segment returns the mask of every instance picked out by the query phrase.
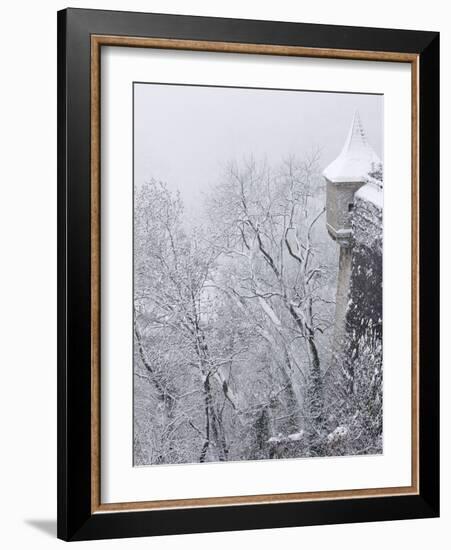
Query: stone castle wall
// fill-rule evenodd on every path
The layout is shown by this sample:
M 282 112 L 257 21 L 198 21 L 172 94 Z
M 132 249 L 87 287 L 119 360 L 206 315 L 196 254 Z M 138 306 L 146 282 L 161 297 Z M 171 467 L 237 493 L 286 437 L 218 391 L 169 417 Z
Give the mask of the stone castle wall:
M 345 372 L 353 367 L 354 359 L 359 352 L 360 343 L 369 337 L 381 340 L 382 336 L 382 279 L 383 273 L 382 250 L 383 237 L 382 230 L 382 189 L 367 183 L 354 195 L 354 206 L 351 217 L 352 235 L 347 246 L 340 246 L 339 268 L 337 286 L 335 320 L 335 328 L 332 360 L 334 369 L 338 368 L 342 370 L 346 379 L 353 380 L 352 372 Z
M 350 282 L 346 312 L 346 330 L 351 340 L 357 342 L 370 329 L 378 339 L 382 337 L 382 286 L 383 272 L 382 249 L 383 240 L 382 225 L 382 190 L 369 183 L 356 193 L 352 221 L 352 229 L 353 239 Z

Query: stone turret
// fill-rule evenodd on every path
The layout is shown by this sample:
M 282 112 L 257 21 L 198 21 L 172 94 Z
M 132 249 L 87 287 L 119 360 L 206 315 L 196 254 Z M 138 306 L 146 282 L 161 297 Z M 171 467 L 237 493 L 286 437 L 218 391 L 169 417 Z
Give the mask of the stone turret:
M 327 212 L 327 228 L 330 235 L 340 247 L 336 302 L 332 367 L 338 363 L 343 366 L 342 355 L 352 348 L 352 339 L 358 339 L 362 331 L 369 327 L 375 328 L 379 336 L 381 332 L 382 299 L 382 172 L 380 159 L 368 143 L 358 112 L 356 110 L 351 126 L 341 153 L 323 172 L 327 186 L 326 208 Z M 377 180 L 369 174 L 376 174 L 379 169 L 381 180 Z M 352 380 L 352 376 L 345 372 L 346 379 Z
M 354 205 L 354 195 L 366 182 L 365 177 L 380 164 L 380 160 L 368 142 L 357 110 L 354 115 L 350 129 L 341 153 L 323 172 L 327 185 L 326 207 L 327 211 L 327 228 L 330 235 L 341 246 L 349 246 L 351 242 L 351 222 Z

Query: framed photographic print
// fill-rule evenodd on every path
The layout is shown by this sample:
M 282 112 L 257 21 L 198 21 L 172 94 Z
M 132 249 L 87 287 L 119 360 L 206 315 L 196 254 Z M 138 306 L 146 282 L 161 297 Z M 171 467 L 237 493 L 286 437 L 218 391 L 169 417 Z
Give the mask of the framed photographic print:
M 74 540 L 432 517 L 439 514 L 438 272 L 439 34 L 430 32 L 72 9 L 58 13 L 59 368 L 58 373 L 58 537 Z

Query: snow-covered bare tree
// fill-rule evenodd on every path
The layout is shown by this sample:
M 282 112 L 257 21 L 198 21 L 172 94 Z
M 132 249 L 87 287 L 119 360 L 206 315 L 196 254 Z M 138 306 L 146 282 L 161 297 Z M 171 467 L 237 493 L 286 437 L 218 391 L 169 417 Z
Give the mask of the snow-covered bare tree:
M 221 327 L 216 324 L 218 301 L 208 284 L 217 260 L 217 252 L 211 247 L 198 229 L 193 229 L 188 236 L 183 225 L 183 206 L 179 197 L 172 195 L 163 183 L 153 181 L 143 187 L 136 196 L 135 215 L 135 347 L 137 354 L 135 377 L 145 376 L 153 386 L 153 393 L 162 412 L 159 424 L 165 436 L 164 440 L 169 449 L 179 452 L 183 445 L 172 445 L 171 440 L 185 433 L 180 427 L 192 429 L 194 437 L 192 453 L 198 448 L 197 460 L 202 462 L 208 459 L 227 460 L 229 446 L 223 420 L 225 407 L 237 411 L 239 406 L 237 396 L 230 379 L 234 358 L 244 351 L 234 342 L 234 330 L 228 331 L 227 339 L 221 339 Z M 173 458 L 184 461 L 185 456 Z M 194 412 L 190 412 L 189 402 Z
M 317 454 L 316 442 L 322 437 L 323 411 L 323 397 L 322 378 L 328 351 L 328 337 L 322 337 L 331 325 L 333 306 L 330 282 L 331 274 L 326 262 L 327 240 L 321 242 L 319 221 L 324 211 L 323 202 L 314 158 L 299 164 L 292 158 L 273 169 L 266 163 L 257 164 L 252 158 L 239 165 L 231 164 L 211 199 L 210 214 L 218 231 L 214 235 L 214 246 L 227 265 L 232 264 L 236 267 L 216 283 L 235 301 L 247 316 L 253 317 L 262 340 L 272 352 L 271 359 L 279 368 L 279 376 L 284 387 L 286 411 L 291 421 L 287 427 L 294 431 L 304 430 L 311 440 L 310 451 Z

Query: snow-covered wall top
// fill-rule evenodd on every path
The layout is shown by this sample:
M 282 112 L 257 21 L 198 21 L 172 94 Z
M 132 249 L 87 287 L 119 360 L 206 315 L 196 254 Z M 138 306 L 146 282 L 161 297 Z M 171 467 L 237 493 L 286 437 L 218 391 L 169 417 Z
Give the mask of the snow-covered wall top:
M 368 201 L 372 203 L 376 206 L 381 210 L 383 205 L 383 198 L 382 183 L 377 180 L 372 179 L 358 190 L 355 194 L 355 200 L 360 199 L 364 201 Z
M 381 254 L 382 252 L 382 213 L 383 193 L 381 188 L 372 183 L 368 183 L 360 188 L 355 195 L 355 204 L 352 219 L 352 227 L 353 239 L 357 245 L 363 245 Z

